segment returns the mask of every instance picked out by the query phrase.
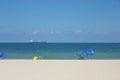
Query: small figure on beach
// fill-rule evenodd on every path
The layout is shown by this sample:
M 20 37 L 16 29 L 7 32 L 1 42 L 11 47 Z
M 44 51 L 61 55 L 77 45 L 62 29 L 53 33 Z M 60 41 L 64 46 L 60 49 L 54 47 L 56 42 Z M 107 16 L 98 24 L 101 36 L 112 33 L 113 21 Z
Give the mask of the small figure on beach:
M 77 53 L 76 55 L 78 59 L 85 59 L 81 54 Z

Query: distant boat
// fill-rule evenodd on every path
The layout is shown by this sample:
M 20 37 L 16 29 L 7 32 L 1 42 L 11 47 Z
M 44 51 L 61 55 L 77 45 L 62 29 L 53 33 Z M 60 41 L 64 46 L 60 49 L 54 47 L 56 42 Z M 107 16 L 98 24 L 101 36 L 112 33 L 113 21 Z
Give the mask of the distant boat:
M 40 42 L 30 42 L 33 43 L 44 43 L 44 44 L 48 42 L 42 42 L 44 41 Z
M 33 41 L 31 38 L 30 42 L 32 43 Z
M 37 41 L 30 40 L 29 43 L 48 43 L 45 41 L 39 41 L 41 42 Z

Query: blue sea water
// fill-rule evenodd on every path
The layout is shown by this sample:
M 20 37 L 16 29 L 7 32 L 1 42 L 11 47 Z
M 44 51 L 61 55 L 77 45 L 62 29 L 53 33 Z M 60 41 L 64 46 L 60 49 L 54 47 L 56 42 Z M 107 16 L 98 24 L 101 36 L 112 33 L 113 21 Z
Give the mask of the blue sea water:
M 34 58 L 32 57 L 36 55 L 38 56 L 42 56 L 45 59 L 63 59 L 74 60 L 79 58 L 75 55 L 81 51 L 79 50 L 87 49 L 85 48 L 90 48 L 94 50 L 95 54 L 96 55 L 89 56 L 89 59 L 120 59 L 120 43 L 0 43 L 0 51 L 5 53 L 7 57 L 5 58 L 8 59 L 30 59 Z M 86 58 L 85 55 L 84 57 Z

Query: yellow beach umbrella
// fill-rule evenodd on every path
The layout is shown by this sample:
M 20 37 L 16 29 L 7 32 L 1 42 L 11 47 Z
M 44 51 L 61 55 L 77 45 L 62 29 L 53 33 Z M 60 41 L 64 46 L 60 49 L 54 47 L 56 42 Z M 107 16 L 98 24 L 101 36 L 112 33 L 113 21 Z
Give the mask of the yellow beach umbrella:
M 38 56 L 34 56 L 33 59 L 34 60 L 38 60 L 40 58 Z

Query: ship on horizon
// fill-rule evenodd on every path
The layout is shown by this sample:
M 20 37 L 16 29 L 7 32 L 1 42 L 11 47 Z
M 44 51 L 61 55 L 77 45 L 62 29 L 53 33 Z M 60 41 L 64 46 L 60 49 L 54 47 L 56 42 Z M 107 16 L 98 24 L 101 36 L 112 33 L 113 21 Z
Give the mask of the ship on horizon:
M 48 43 L 45 41 L 33 41 L 32 39 L 28 42 L 31 43 Z

